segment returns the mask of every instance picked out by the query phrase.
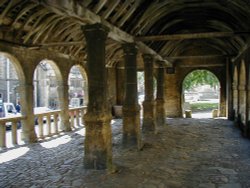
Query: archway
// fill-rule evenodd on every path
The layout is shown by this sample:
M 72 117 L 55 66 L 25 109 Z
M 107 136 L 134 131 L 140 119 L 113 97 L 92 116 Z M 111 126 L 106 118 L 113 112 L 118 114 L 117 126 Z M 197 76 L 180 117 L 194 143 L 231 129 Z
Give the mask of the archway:
M 145 82 L 144 77 L 144 71 L 138 71 L 137 74 L 137 82 L 138 98 L 138 102 L 141 106 L 143 102 L 145 97 L 145 87 L 144 80 Z
M 24 82 L 25 78 L 20 65 L 18 61 L 12 56 L 6 53 L 0 53 L 0 118 L 3 117 L 12 117 L 17 114 L 21 114 L 21 108 L 20 104 L 21 100 L 21 94 L 19 90 L 19 85 Z
M 85 71 L 80 65 L 76 65 L 71 68 L 68 78 L 69 92 L 69 106 L 71 107 L 75 107 L 86 106 L 88 102 L 88 96 L 87 79 L 87 75 Z
M 37 66 L 35 70 L 33 78 L 34 92 L 34 108 L 44 108 L 54 110 L 60 108 L 58 92 L 57 86 L 58 88 L 58 83 L 62 80 L 60 77 L 59 71 L 56 65 L 53 61 L 47 60 L 42 60 Z
M 197 118 L 210 118 L 219 116 L 220 87 L 220 83 L 216 75 L 215 76 L 212 72 L 202 69 L 204 70 L 194 70 L 191 72 L 187 74 L 182 83 L 182 104 L 183 114 L 185 111 L 185 117 L 190 111 L 192 112 L 192 116 L 190 117 Z

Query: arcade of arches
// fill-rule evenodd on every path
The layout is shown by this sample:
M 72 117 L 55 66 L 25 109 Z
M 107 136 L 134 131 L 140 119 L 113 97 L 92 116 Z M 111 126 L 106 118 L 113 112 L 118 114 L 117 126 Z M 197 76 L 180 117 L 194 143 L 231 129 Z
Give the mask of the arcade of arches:
M 57 87 L 59 103 L 60 130 L 69 132 L 72 128 L 72 120 L 69 115 L 68 76 L 72 67 L 76 65 L 86 72 L 88 83 L 88 102 L 86 112 L 83 117 L 86 129 L 86 135 L 84 145 L 84 162 L 85 168 L 105 169 L 112 165 L 112 137 L 110 124 L 112 117 L 112 106 L 122 106 L 123 146 L 128 147 L 142 148 L 142 134 L 156 134 L 159 126 L 164 126 L 166 117 L 182 117 L 182 82 L 186 75 L 194 70 L 201 69 L 209 70 L 216 75 L 220 83 L 220 103 L 219 116 L 233 120 L 240 128 L 244 136 L 250 136 L 250 65 L 250 39 L 249 35 L 250 27 L 250 5 L 248 0 L 194 1 L 184 0 L 180 1 L 170 0 L 162 1 L 132 0 L 102 1 L 51 0 L 17 0 L 13 1 L 0 0 L 0 52 L 11 60 L 16 69 L 19 80 L 20 98 L 22 109 L 22 140 L 29 143 L 36 142 L 38 137 L 34 129 L 33 92 L 34 88 L 33 81 L 34 72 L 38 64 L 45 59 L 51 61 L 57 78 Z M 141 108 L 138 103 L 137 84 L 137 71 L 145 71 L 145 96 L 143 104 L 142 132 L 140 126 L 140 112 Z M 153 81 L 155 76 L 157 86 L 154 92 Z M 1 138 L 1 147 L 4 142 Z M 3 126 L 2 120 L 0 126 Z

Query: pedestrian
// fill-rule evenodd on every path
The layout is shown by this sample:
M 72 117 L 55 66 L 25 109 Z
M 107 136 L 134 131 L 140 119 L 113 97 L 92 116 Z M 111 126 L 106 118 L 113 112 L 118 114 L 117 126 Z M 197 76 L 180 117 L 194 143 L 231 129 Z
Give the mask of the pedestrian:
M 21 112 L 21 108 L 20 103 L 18 100 L 16 107 L 16 112 L 19 113 Z

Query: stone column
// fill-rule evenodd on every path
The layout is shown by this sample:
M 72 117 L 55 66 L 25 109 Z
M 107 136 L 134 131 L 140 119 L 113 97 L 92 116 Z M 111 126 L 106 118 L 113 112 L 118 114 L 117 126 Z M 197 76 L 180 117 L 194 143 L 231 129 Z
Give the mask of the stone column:
M 244 135 L 245 136 L 247 136 L 247 124 L 246 120 L 247 104 L 247 100 L 246 83 L 246 74 L 245 61 L 243 60 L 242 59 L 240 68 L 239 83 L 238 89 L 239 91 L 239 100 L 238 105 L 239 103 L 238 111 L 239 109 L 240 119 L 239 117 L 240 122 L 239 122 Z
M 240 123 L 242 127 L 241 128 L 243 132 L 243 133 L 245 137 L 247 132 L 246 127 L 246 85 L 242 84 L 241 83 L 238 87 L 239 91 L 239 109 L 240 119 L 239 117 L 240 122 L 238 123 Z
M 141 149 L 141 143 L 140 122 L 140 107 L 138 103 L 137 82 L 137 65 L 136 63 L 137 49 L 134 43 L 127 43 L 122 45 L 124 46 L 123 47 L 125 59 L 125 92 L 123 104 L 123 145 L 126 147 L 130 147 L 137 146 L 137 149 Z
M 85 80 L 83 81 L 83 85 L 84 99 L 83 104 L 84 106 L 88 104 L 88 91 L 87 80 Z M 84 79 L 86 79 L 85 76 Z
M 107 82 L 107 71 L 105 68 L 105 43 L 107 36 L 108 32 L 107 28 L 100 24 L 94 24 L 92 25 L 87 25 L 82 28 L 86 39 L 87 47 L 87 58 L 88 82 L 89 80 L 88 87 L 89 100 L 88 103 L 87 112 L 84 117 L 86 130 L 85 141 L 85 145 L 84 162 L 85 168 L 90 169 L 112 169 L 112 135 L 110 123 L 112 117 L 109 107 L 108 109 Z
M 22 117 L 23 116 L 27 117 L 25 119 L 21 121 L 22 123 L 21 139 L 26 143 L 32 143 L 37 141 L 37 136 L 35 132 L 34 125 L 34 121 L 35 119 L 33 109 L 33 85 L 31 84 L 20 84 L 19 88 L 19 92 L 21 96 L 21 100 L 20 101 L 22 110 L 21 108 Z
M 219 116 L 221 117 L 225 117 L 226 115 L 226 83 L 224 80 L 222 83 L 221 81 L 220 94 L 220 101 L 219 112 Z
M 247 94 L 247 137 L 250 137 L 250 79 L 249 81 L 250 78 L 250 74 L 249 76 L 250 72 L 249 74 L 248 72 L 248 79 Z
M 148 54 L 144 54 L 143 56 L 144 64 L 144 74 L 145 94 L 145 98 L 143 104 L 143 124 L 142 128 L 143 132 L 150 132 L 152 131 L 156 133 L 155 114 L 154 94 L 153 87 L 153 62 L 154 60 L 152 55 Z
M 58 82 L 58 89 L 57 87 L 58 92 L 59 102 L 59 106 L 61 110 L 60 115 L 60 128 L 63 132 L 64 131 L 68 132 L 72 130 L 70 125 L 69 118 L 69 109 L 68 90 L 68 86 L 67 84 L 62 82 Z
M 160 61 L 159 65 L 160 63 L 157 73 L 157 87 L 156 104 L 156 122 L 157 126 L 160 126 L 165 125 L 165 102 L 164 98 L 165 84 L 165 80 L 164 73 L 165 75 L 164 68 L 164 67 Z
M 228 119 L 231 120 L 233 120 L 233 100 L 232 83 L 232 78 L 230 74 L 231 69 L 230 66 L 231 68 L 231 63 L 229 59 L 227 59 L 226 68 L 227 69 L 226 72 L 226 78 L 227 82 L 226 80 L 227 94 L 226 93 L 227 97 L 227 100 L 226 98 L 227 104 L 227 114 L 226 114 Z
M 234 70 L 234 75 L 232 87 L 233 91 L 233 104 L 234 114 L 234 118 L 235 122 L 237 122 L 238 114 L 238 76 L 237 67 L 235 67 Z

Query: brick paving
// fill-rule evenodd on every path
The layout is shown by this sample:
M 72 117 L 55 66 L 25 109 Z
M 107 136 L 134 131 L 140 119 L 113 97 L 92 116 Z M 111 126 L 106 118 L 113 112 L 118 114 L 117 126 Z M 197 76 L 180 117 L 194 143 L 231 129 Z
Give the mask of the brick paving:
M 238 129 L 234 127 L 232 122 L 222 119 L 168 119 L 166 126 L 159 127 L 158 135 L 144 135 L 144 148 L 140 151 L 122 148 L 121 143 L 121 138 L 122 120 L 114 120 L 112 125 L 113 133 L 113 159 L 115 166 L 116 172 L 112 173 L 104 170 L 99 171 L 95 170 L 85 170 L 83 166 L 84 127 L 79 128 L 72 132 L 68 133 L 37 143 L 29 145 L 25 145 L 0 151 L 0 188 L 17 187 L 33 187 L 31 188 L 46 187 L 50 188 L 57 187 L 86 187 L 93 188 L 97 187 L 118 188 L 145 188 L 209 188 L 246 188 L 250 187 L 250 141 L 242 137 Z

